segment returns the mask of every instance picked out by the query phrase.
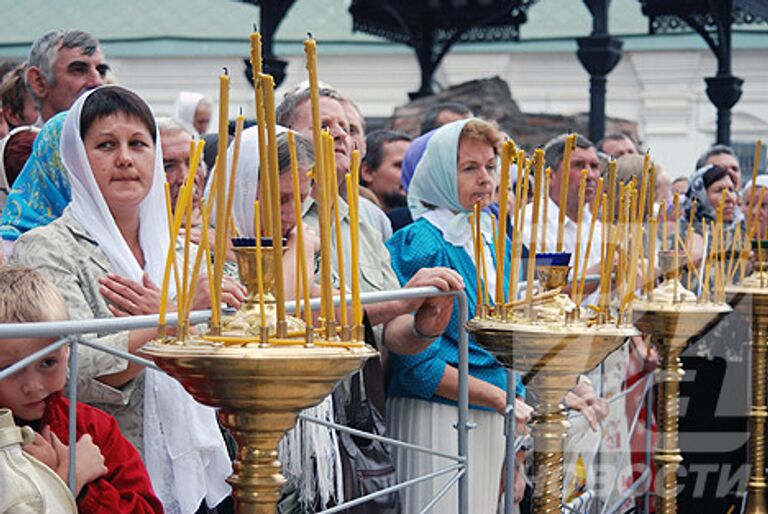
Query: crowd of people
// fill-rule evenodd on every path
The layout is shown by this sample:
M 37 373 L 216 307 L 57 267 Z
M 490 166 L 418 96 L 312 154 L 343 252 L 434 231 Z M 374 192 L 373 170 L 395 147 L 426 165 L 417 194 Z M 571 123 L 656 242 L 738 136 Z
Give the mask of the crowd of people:
M 164 188 L 173 207 L 190 169 L 190 142 L 199 137 L 207 141 L 205 157 L 194 172 L 192 241 L 203 243 L 204 216 L 218 136 L 207 132 L 214 105 L 210 97 L 180 91 L 173 116 L 157 116 L 139 93 L 120 86 L 98 41 L 85 31 L 53 31 L 34 41 L 26 62 L 1 68 L 0 176 L 4 267 L 0 269 L 0 323 L 102 318 L 158 313 L 160 306 L 160 284 L 167 250 L 180 244 L 170 239 Z M 326 83 L 320 90 L 320 123 L 333 136 L 344 258 L 332 257 L 334 287 L 338 287 L 340 261 L 351 277 L 350 220 L 344 181 L 354 149 L 360 151 L 360 282 L 363 292 L 426 286 L 466 291 L 470 318 L 477 311 L 477 267 L 485 267 L 488 290 L 511 276 L 497 276 L 493 225 L 502 201 L 514 212 L 514 187 L 499 195 L 498 160 L 505 135 L 492 120 L 479 119 L 462 103 L 439 103 L 425 114 L 420 135 L 380 129 L 366 134 L 365 117 L 353 100 Z M 233 508 L 228 484 L 234 441 L 218 425 L 214 410 L 198 404 L 171 377 L 81 345 L 77 370 L 70 370 L 78 385 L 78 441 L 67 440 L 67 402 L 61 393 L 66 381 L 66 349 L 56 350 L 0 384 L 0 408 L 11 408 L 18 424 L 31 426 L 38 435 L 26 450 L 66 479 L 65 455 L 68 444 L 77 444 L 77 501 L 80 512 L 229 512 Z M 375 303 L 365 307 L 366 340 L 382 354 L 311 411 L 313 415 L 455 455 L 458 387 L 458 311 L 451 296 Z M 643 470 L 647 439 L 643 425 L 630 435 L 629 422 L 644 399 L 640 393 L 623 397 L 620 393 L 654 370 L 658 357 L 646 339 L 637 336 L 576 384 L 564 401 L 574 414 L 566 443 L 565 498 L 596 488 L 607 502 L 628 488 Z M 288 481 L 278 508 L 281 513 L 314 512 L 372 490 L 441 469 L 446 459 L 371 442 L 361 460 L 358 439 L 307 423 L 287 434 L 279 449 Z M 693 260 L 701 259 L 708 241 L 701 235 L 723 197 L 726 238 L 748 217 L 756 216 L 762 234 L 768 227 L 768 181 L 763 175 L 745 184 L 733 149 L 718 145 L 705 150 L 688 178 L 673 178 L 654 155 L 656 194 L 670 227 L 693 224 Z M 507 403 L 507 373 L 491 354 L 469 338 L 469 400 L 471 404 L 468 471 L 471 512 L 494 513 L 505 500 L 527 513 L 532 492 L 526 481 L 527 442 L 520 451 L 514 491 L 503 491 L 504 419 Z M 564 251 L 576 252 L 577 219 L 589 226 L 597 183 L 610 159 L 616 159 L 619 182 L 628 183 L 642 174 L 643 158 L 638 144 L 630 135 L 616 133 L 594 143 L 579 135 L 566 170 L 564 134 L 544 145 L 546 163 L 553 171 L 546 191 L 547 247 L 554 249 L 561 197 L 566 197 Z M 280 217 L 287 242 L 285 288 L 290 298 L 294 289 L 299 217 L 307 262 L 315 262 L 318 251 L 318 207 L 308 173 L 315 161 L 309 88 L 301 83 L 277 104 Z M 242 135 L 233 208 L 234 227 L 243 237 L 258 237 L 253 208 L 257 193 L 260 157 L 257 131 L 248 128 Z M 378 498 L 365 512 L 420 512 L 447 483 L 447 476 Z M 86 336 L 132 354 L 158 335 L 156 328 Z M 23 338 L 0 342 L 0 368 L 7 367 L 52 341 Z M 226 265 L 222 301 L 237 309 L 246 297 L 231 251 L 226 253 Z M 518 435 L 527 435 L 535 401 L 517 376 L 515 420 Z M 601 463 L 619 477 L 613 497 L 598 484 L 596 450 L 602 439 Z M 295 132 L 301 197 L 295 202 L 287 132 Z M 195 287 L 192 309 L 210 308 L 208 274 L 202 273 Z M 475 253 L 468 214 L 480 203 L 482 252 Z M 599 273 L 601 252 L 578 248 L 588 274 Z M 434 505 L 435 512 L 456 512 L 456 488 Z M 505 269 L 523 273 L 510 265 L 510 244 L 506 244 Z M 592 246 L 603 245 L 599 220 Z M 631 462 L 618 457 L 625 447 L 632 447 Z M 683 207 L 677 220 L 672 209 L 676 196 Z M 587 170 L 582 203 L 579 188 L 582 170 Z M 758 191 L 753 213 L 747 212 L 752 191 Z M 592 303 L 593 286 L 587 285 L 584 304 Z M 530 226 L 524 226 L 523 244 L 531 240 Z M 234 160 L 232 144 L 223 159 Z

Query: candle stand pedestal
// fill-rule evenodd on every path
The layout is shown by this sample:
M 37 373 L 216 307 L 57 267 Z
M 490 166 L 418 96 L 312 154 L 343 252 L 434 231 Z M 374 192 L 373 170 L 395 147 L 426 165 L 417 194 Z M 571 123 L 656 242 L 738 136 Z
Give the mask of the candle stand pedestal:
M 249 328 L 255 315 L 257 327 L 260 314 L 255 266 L 241 261 L 240 272 L 242 281 L 248 289 L 249 301 L 244 304 L 243 310 L 235 314 L 221 336 L 193 335 L 182 341 L 168 338 L 152 342 L 140 351 L 152 358 L 157 365 L 180 382 L 187 391 L 200 403 L 219 409 L 219 422 L 231 431 L 239 446 L 232 474 L 228 480 L 232 488 L 238 514 L 274 514 L 285 481 L 277 455 L 278 444 L 284 433 L 295 425 L 298 413 L 321 402 L 332 390 L 338 381 L 361 367 L 367 359 L 378 355 L 376 351 L 362 343 L 313 339 L 315 344 L 307 344 L 306 333 L 287 333 L 293 340 L 283 338 L 264 343 L 263 334 L 276 334 L 275 317 L 270 315 L 269 325 L 256 334 Z M 232 320 L 250 321 L 243 325 L 233 324 Z M 265 274 L 264 284 L 271 282 Z M 294 318 L 302 328 L 304 323 Z
M 677 472 L 682 459 L 679 443 L 679 384 L 684 373 L 680 359 L 680 355 L 694 337 L 704 332 L 732 309 L 726 304 L 697 302 L 694 295 L 679 283 L 672 256 L 666 256 L 659 252 L 660 264 L 666 278 L 651 294 L 649 298 L 635 301 L 633 305 L 634 322 L 638 329 L 651 336 L 660 356 L 660 366 L 656 372 L 657 402 L 656 412 L 659 434 L 654 456 L 657 481 L 661 489 L 656 491 L 656 512 L 660 514 L 672 514 L 677 512 Z M 682 262 L 682 256 L 678 254 L 678 262 Z
M 768 374 L 767 355 L 768 347 L 768 266 L 764 263 L 757 263 L 758 270 L 738 284 L 725 287 L 729 302 L 735 310 L 751 318 L 752 334 L 751 349 L 751 408 L 749 414 L 749 465 L 750 475 L 747 488 L 747 502 L 744 512 L 748 514 L 768 514 L 768 507 L 766 503 L 766 493 L 768 489 L 765 472 L 766 462 L 766 422 L 768 418 L 768 408 L 766 404 L 766 381 Z
M 566 323 L 508 322 L 491 319 L 473 319 L 467 324 L 467 329 L 483 347 L 493 354 L 507 369 L 513 369 L 528 378 L 526 386 L 531 388 L 538 399 L 532 425 L 532 434 L 534 441 L 534 511 L 538 514 L 560 513 L 562 506 L 563 474 L 563 446 L 569 425 L 562 401 L 567 392 L 575 386 L 579 375 L 594 368 L 609 354 L 621 346 L 625 339 L 638 333 L 632 326 L 623 328 L 610 325 L 588 325 L 582 322 Z

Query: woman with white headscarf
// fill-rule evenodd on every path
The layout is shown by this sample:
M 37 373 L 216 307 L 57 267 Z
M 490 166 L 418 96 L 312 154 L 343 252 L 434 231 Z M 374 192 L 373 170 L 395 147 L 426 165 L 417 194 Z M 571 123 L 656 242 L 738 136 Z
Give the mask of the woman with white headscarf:
M 408 204 L 415 221 L 394 234 L 387 243 L 392 259 L 392 264 L 402 285 L 423 267 L 442 266 L 457 270 L 465 282 L 470 317 L 474 316 L 477 303 L 476 266 L 469 215 L 477 201 L 484 210 L 492 201 L 495 185 L 498 130 L 478 118 L 450 123 L 438 129 L 430 139 L 413 175 L 408 192 Z M 426 334 L 435 341 L 426 349 L 413 355 L 390 354 L 392 374 L 389 386 L 388 425 L 391 436 L 446 452 L 457 452 L 455 437 L 450 428 L 457 418 L 456 403 L 458 392 L 458 307 L 443 334 Z M 471 421 L 478 426 L 470 432 L 469 465 L 470 504 L 476 513 L 496 513 L 503 456 L 503 415 L 506 405 L 506 373 L 497 360 L 470 337 L 469 348 L 469 395 Z M 400 481 L 437 470 L 446 465 L 446 460 L 425 454 L 395 449 L 395 463 Z M 445 483 L 445 479 L 417 484 L 403 492 L 404 512 L 419 512 Z M 483 244 L 489 291 L 494 291 L 496 280 L 504 280 L 506 292 L 508 277 L 496 277 L 490 214 L 483 212 L 481 216 Z M 455 490 L 434 506 L 438 512 L 455 512 L 457 503 Z M 530 408 L 518 400 L 518 422 L 526 423 Z M 508 270 L 511 244 L 507 244 L 505 260 Z M 518 382 L 518 397 L 523 395 L 522 385 Z M 520 501 L 522 491 L 518 489 L 515 500 Z
M 136 288 L 123 293 L 127 303 L 155 302 L 159 296 L 155 283 L 160 281 L 170 242 L 163 191 L 164 173 L 153 113 L 145 101 L 133 92 L 118 86 L 106 86 L 84 93 L 70 109 L 61 135 L 61 155 L 72 185 L 72 201 L 58 220 L 24 234 L 17 242 L 10 261 L 45 273 L 61 291 L 72 319 L 105 318 L 119 312 L 103 298 L 100 283 L 105 275 L 118 276 Z M 230 493 L 225 480 L 232 468 L 212 409 L 196 403 L 173 378 L 80 345 L 77 376 L 81 400 L 97 405 L 115 416 L 124 434 L 143 454 L 155 491 L 168 513 L 193 514 L 204 500 L 212 508 Z M 134 353 L 157 335 L 155 328 L 88 337 L 102 344 Z M 196 308 L 205 306 L 198 287 Z
M 179 93 L 175 102 L 175 118 L 179 119 L 193 126 L 200 135 L 204 135 L 207 131 L 210 123 L 213 103 L 210 97 L 199 93 L 189 92 L 184 91 Z

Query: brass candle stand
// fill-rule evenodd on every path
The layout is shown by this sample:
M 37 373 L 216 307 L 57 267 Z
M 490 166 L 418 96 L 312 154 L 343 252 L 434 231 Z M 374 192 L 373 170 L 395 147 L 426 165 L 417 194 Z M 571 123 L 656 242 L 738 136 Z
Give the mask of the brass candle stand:
M 565 295 L 550 294 L 565 285 L 567 274 L 567 265 L 564 272 L 558 269 L 538 269 L 539 276 L 543 277 L 548 293 L 544 293 L 549 305 L 529 305 L 522 311 L 506 312 L 506 318 L 489 316 L 476 318 L 468 322 L 467 328 L 475 340 L 495 356 L 503 366 L 521 373 L 527 385 L 538 398 L 531 430 L 534 441 L 534 511 L 538 514 L 560 513 L 562 508 L 563 474 L 563 445 L 569 426 L 565 409 L 562 403 L 567 392 L 575 386 L 579 375 L 592 369 L 622 344 L 625 338 L 639 334 L 634 328 L 588 322 L 574 317 L 577 311 L 564 305 L 570 302 Z
M 664 276 L 663 282 L 646 297 L 635 301 L 633 307 L 635 325 L 644 333 L 651 336 L 660 356 L 660 366 L 656 372 L 658 440 L 654 455 L 657 481 L 661 489 L 656 491 L 656 512 L 662 514 L 677 513 L 677 472 L 682 459 L 679 444 L 678 424 L 679 420 L 679 384 L 684 373 L 679 355 L 689 344 L 691 339 L 705 331 L 732 309 L 727 304 L 696 300 L 696 295 L 685 289 L 679 280 L 679 271 L 676 264 L 684 261 L 683 253 L 675 255 L 673 251 L 659 252 L 659 263 Z M 657 477 L 662 477 L 661 483 Z
M 729 303 L 739 312 L 751 318 L 752 338 L 750 348 L 751 352 L 751 406 L 749 414 L 749 463 L 750 475 L 747 487 L 747 502 L 744 512 L 748 514 L 768 514 L 768 507 L 766 503 L 766 493 L 768 489 L 765 472 L 766 462 L 766 421 L 768 417 L 768 408 L 766 404 L 766 381 L 768 374 L 767 354 L 768 350 L 768 261 L 768 251 L 755 252 L 756 257 L 766 255 L 762 261 L 757 260 L 754 272 L 738 284 L 726 286 Z
M 236 248 L 241 280 L 248 288 L 248 299 L 235 315 L 225 319 L 221 335 L 193 335 L 181 341 L 170 338 L 154 341 L 144 347 L 141 351 L 152 358 L 159 367 L 178 380 L 197 401 L 219 409 L 219 421 L 231 431 L 239 446 L 232 474 L 228 480 L 232 488 L 238 514 L 274 514 L 285 481 L 277 455 L 277 446 L 284 433 L 295 425 L 298 413 L 317 404 L 331 392 L 336 383 L 350 373 L 359 369 L 367 359 L 378 355 L 375 351 L 361 342 L 349 342 L 334 338 L 330 341 L 313 336 L 313 327 L 307 328 L 300 319 L 287 317 L 287 337 L 273 338 L 277 331 L 275 301 L 271 293 L 272 275 L 270 261 L 274 256 L 271 246 L 265 246 L 262 256 L 263 286 L 267 285 L 264 307 L 270 313 L 266 327 L 261 325 L 255 248 L 251 246 Z

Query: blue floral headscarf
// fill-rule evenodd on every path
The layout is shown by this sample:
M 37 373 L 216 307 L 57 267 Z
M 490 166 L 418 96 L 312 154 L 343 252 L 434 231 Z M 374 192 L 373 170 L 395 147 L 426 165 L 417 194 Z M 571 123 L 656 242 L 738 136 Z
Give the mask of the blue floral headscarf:
M 60 216 L 71 200 L 71 192 L 69 179 L 61 159 L 59 144 L 63 125 L 68 112 L 62 112 L 48 120 L 35 140 L 31 155 L 16 180 L 13 184 L 0 220 L 0 236 L 5 240 L 14 241 L 22 234 L 36 227 L 46 225 Z

